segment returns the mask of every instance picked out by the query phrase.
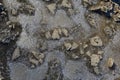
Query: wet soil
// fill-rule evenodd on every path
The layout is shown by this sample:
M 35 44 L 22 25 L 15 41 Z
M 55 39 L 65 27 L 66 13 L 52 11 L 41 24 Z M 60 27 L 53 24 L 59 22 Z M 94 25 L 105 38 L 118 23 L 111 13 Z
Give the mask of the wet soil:
M 72 14 L 69 13 L 68 9 L 64 8 L 60 8 L 60 5 L 58 5 L 54 15 L 50 13 L 46 7 L 47 5 L 51 3 L 52 2 L 48 2 L 41 0 L 28 0 L 30 5 L 32 5 L 35 9 L 35 14 L 31 15 L 27 12 L 27 14 L 21 13 L 16 16 L 12 16 L 11 14 L 8 14 L 9 16 L 7 21 L 4 21 L 0 22 L 1 27 L 0 28 L 0 32 L 4 30 L 4 31 L 9 30 L 7 31 L 11 31 L 12 34 L 7 33 L 3 32 L 0 37 L 1 41 L 0 42 L 0 63 L 1 61 L 0 67 L 0 71 L 3 73 L 1 74 L 5 79 L 3 80 L 58 80 L 113 80 L 116 78 L 120 79 L 119 78 L 120 74 L 119 51 L 120 45 L 118 45 L 120 42 L 119 40 L 120 36 L 119 28 L 116 28 L 116 33 L 111 36 L 105 34 L 104 29 L 105 27 L 109 26 L 114 25 L 114 27 L 119 27 L 120 25 L 119 23 L 116 23 L 106 16 L 109 16 L 109 12 L 108 14 L 101 13 L 102 15 L 99 14 L 99 12 L 91 12 L 86 9 L 82 4 L 82 0 L 71 0 L 72 4 L 72 8 L 75 12 Z M 87 43 L 89 47 L 85 48 L 85 53 L 89 50 L 96 54 L 98 50 L 103 50 L 104 54 L 102 55 L 103 59 L 100 62 L 98 67 L 99 67 L 100 74 L 98 75 L 94 72 L 90 62 L 90 57 L 89 57 L 84 54 L 80 55 L 79 52 L 80 49 L 78 48 L 72 51 L 66 51 L 66 50 L 63 46 L 66 41 L 77 42 L 77 44 L 86 42 Z M 45 35 L 43 34 L 47 31 L 52 31 L 57 28 L 66 28 L 69 32 L 69 36 L 67 37 L 63 36 L 59 39 L 55 40 L 51 39 L 46 39 Z M 36 52 L 45 54 L 45 58 L 42 64 L 40 64 L 32 68 L 31 69 L 31 64 L 29 61 L 29 55 L 32 51 L 36 51 Z M 19 10 L 19 6 L 26 0 L 4 0 L 4 3 L 8 11 L 15 8 Z M 101 47 L 95 47 L 91 46 L 89 41 L 91 37 L 97 36 L 95 35 L 99 36 L 102 40 L 104 45 Z M 115 70 L 115 74 L 112 73 L 113 70 L 108 70 L 110 69 L 106 67 L 106 61 L 108 57 L 111 57 L 115 59 L 115 63 L 116 65 Z M 15 29 L 11 29 L 5 24 L 9 20 L 18 21 L 21 25 L 17 26 Z M 11 58 L 13 52 L 16 47 L 20 47 L 20 57 L 15 60 L 12 61 Z M 86 12 L 88 16 L 88 14 L 92 14 L 96 22 L 96 23 L 95 27 L 91 26 L 87 20 L 86 15 L 85 17 Z M 73 59 L 71 55 L 75 54 L 79 56 L 79 58 L 77 59 Z M 19 31 L 20 35 L 14 37 L 14 35 Z

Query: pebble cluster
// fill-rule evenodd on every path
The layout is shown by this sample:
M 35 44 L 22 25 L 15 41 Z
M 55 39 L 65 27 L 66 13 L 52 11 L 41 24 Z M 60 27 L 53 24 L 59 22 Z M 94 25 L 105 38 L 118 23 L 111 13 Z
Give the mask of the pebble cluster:
M 58 7 L 59 10 L 60 8 L 67 9 L 67 11 L 71 13 L 73 11 L 72 8 L 72 3 L 68 0 L 44 0 L 42 1 L 49 2 L 46 6 L 50 13 L 55 14 L 55 13 Z
M 64 52 L 66 57 L 69 59 L 73 60 L 77 60 L 83 58 L 83 59 L 87 59 L 87 63 L 91 65 L 87 66 L 91 69 L 92 67 L 93 72 L 96 74 L 100 74 L 99 67 L 100 62 L 103 58 L 104 53 L 103 49 L 104 45 L 104 41 L 101 35 L 96 34 L 96 35 L 93 36 L 93 35 L 83 41 L 75 40 L 76 39 L 71 40 L 67 40 L 63 41 L 63 43 L 60 49 Z M 99 10 L 105 13 L 113 9 L 115 10 L 111 13 L 110 11 L 110 18 L 111 16 L 114 21 L 120 21 L 120 12 L 118 4 L 115 3 L 110 0 L 109 1 L 103 0 L 101 0 L 98 4 L 93 6 L 94 3 L 90 2 L 90 0 L 83 0 L 84 5 L 88 6 L 86 7 L 91 6 L 88 8 L 90 11 L 94 11 Z M 12 40 L 15 40 L 20 34 L 21 30 L 20 26 L 21 27 L 20 23 L 16 22 L 8 21 L 6 23 L 7 28 L 5 30 L 1 29 L 0 30 L 1 34 L 5 34 L 0 37 L 0 41 L 3 43 L 8 43 Z M 69 0 L 42 0 L 44 1 L 49 12 L 54 15 L 55 14 L 57 9 L 62 8 L 65 10 L 66 10 L 72 14 L 73 7 L 71 1 Z M 48 69 L 49 67 L 45 80 L 62 80 L 63 75 L 62 74 L 61 66 L 60 62 L 56 59 L 55 59 L 48 62 Z M 68 38 L 70 34 L 70 29 L 59 27 L 61 28 L 56 28 L 49 30 L 45 31 L 43 34 L 45 41 L 53 40 L 56 41 L 60 40 L 62 38 Z M 45 58 L 45 56 L 44 52 L 34 51 L 30 51 L 27 57 L 31 68 L 35 68 L 35 67 L 40 65 L 44 62 Z M 20 9 L 13 9 L 11 10 L 11 14 L 12 16 L 16 16 L 20 13 L 28 15 L 34 15 L 35 13 L 35 7 L 30 4 L 22 3 L 19 8 Z M 104 34 L 109 37 L 112 37 L 116 32 L 116 26 L 111 25 L 113 24 L 108 23 L 103 29 Z M 11 57 L 12 61 L 15 61 L 21 57 L 21 51 L 20 47 L 17 46 L 13 52 Z M 115 70 L 115 66 L 116 66 L 115 62 L 113 58 L 108 58 L 107 63 L 107 67 L 111 70 Z M 93 27 L 97 26 L 96 25 L 96 22 L 94 18 L 93 18 L 91 14 L 86 15 L 86 17 L 89 24 Z M 6 12 L 6 9 L 4 9 L 2 4 L 0 4 L 0 15 L 3 16 L 7 16 L 7 12 L 6 14 L 3 12 Z M 21 1 L 24 2 L 24 1 L 25 0 Z M 20 30 L 17 29 L 19 28 Z M 114 8 L 113 6 L 114 4 Z M 55 75 L 57 76 L 54 76 Z
M 92 68 L 93 72 L 96 74 L 100 74 L 99 67 L 100 62 L 103 58 L 104 51 L 102 49 L 104 45 L 104 42 L 101 36 L 100 35 L 96 35 L 88 38 L 88 40 L 81 41 L 69 40 L 64 41 L 63 45 L 62 46 L 62 52 L 63 50 L 65 54 L 68 59 L 70 59 L 77 60 L 82 58 L 87 59 L 87 63 L 90 64 L 88 67 Z M 63 1 L 57 0 L 42 0 L 45 2 L 46 6 L 46 7 L 50 13 L 54 15 L 57 9 L 59 8 L 68 9 L 71 13 L 72 7 L 72 3 L 68 0 L 61 0 Z M 43 38 L 44 37 L 46 41 L 49 40 L 59 40 L 63 37 L 69 37 L 70 33 L 68 29 L 66 28 L 53 28 L 55 29 L 45 31 L 43 34 Z M 45 58 L 45 54 L 40 52 L 32 51 L 28 57 L 29 58 L 29 62 L 31 66 L 31 68 L 34 68 L 39 65 L 43 63 Z M 16 9 L 11 10 L 12 15 L 15 16 L 19 14 L 19 12 L 21 13 L 30 14 L 30 15 L 34 14 L 35 10 L 33 6 L 28 4 L 29 5 L 23 4 L 22 4 L 17 11 Z M 61 72 L 51 72 L 54 71 L 54 67 L 55 69 L 58 68 L 59 70 L 59 66 L 56 64 L 60 64 L 56 62 L 58 60 L 53 60 L 55 61 L 51 61 L 47 64 L 49 64 L 49 68 L 50 68 L 47 74 L 48 74 L 47 79 L 51 77 L 50 76 L 56 73 L 60 73 L 56 76 L 62 75 Z M 115 27 L 112 25 L 111 25 L 108 23 L 111 26 L 106 26 L 103 30 L 104 33 L 109 37 L 113 36 L 116 31 Z M 86 19 L 87 19 L 89 24 L 94 27 L 96 26 L 96 22 L 94 18 L 92 17 L 92 13 L 88 15 L 86 15 Z M 107 62 L 107 66 L 110 70 L 114 70 L 115 63 L 113 58 L 109 58 Z M 12 60 L 16 60 L 17 59 L 21 56 L 20 51 L 18 46 L 13 53 L 12 58 Z M 11 23 L 8 22 L 9 27 L 13 29 L 16 27 Z M 96 7 L 93 9 L 94 6 L 91 6 L 89 3 L 90 8 L 88 9 L 92 11 L 96 10 L 96 9 Z M 97 9 L 101 9 L 99 10 L 104 11 L 104 9 L 106 5 L 103 7 L 100 5 Z M 101 1 L 102 4 L 107 3 L 107 4 L 110 2 Z M 86 3 L 90 0 L 82 0 Z M 108 11 L 109 10 L 112 8 L 108 7 Z M 114 20 L 116 21 L 115 18 Z
M 106 13 L 107 18 L 108 17 L 111 17 L 114 21 L 119 22 L 120 20 L 120 9 L 119 4 L 116 3 L 111 0 L 106 0 L 108 1 L 104 0 L 100 0 L 96 5 L 93 5 L 89 6 L 89 10 L 92 11 L 99 11 L 100 10 L 102 12 Z M 85 2 L 89 3 L 90 2 L 86 2 L 90 0 L 86 0 Z
M 66 28 L 56 28 L 56 29 L 45 32 L 45 36 L 47 40 L 48 39 L 58 40 L 62 37 L 68 37 L 69 32 L 68 31 Z
M 11 15 L 13 16 L 17 16 L 21 13 L 22 14 L 30 15 L 34 15 L 35 13 L 35 9 L 33 5 L 31 5 L 27 0 L 26 2 L 20 1 L 21 2 L 22 2 L 18 9 L 15 8 L 11 9 Z
M 19 7 L 18 12 L 26 14 L 33 15 L 35 14 L 35 9 L 32 5 L 28 4 L 24 4 L 24 3 Z
M 31 64 L 31 68 L 34 68 L 40 64 L 42 64 L 44 60 L 45 56 L 45 54 L 43 53 L 38 53 L 34 51 L 32 51 L 30 57 L 29 55 L 29 60 Z

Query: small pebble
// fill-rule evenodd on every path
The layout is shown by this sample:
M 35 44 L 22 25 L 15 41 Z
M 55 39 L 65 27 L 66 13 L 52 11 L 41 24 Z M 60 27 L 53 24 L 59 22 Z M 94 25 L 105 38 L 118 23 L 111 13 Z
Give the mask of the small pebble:
M 78 48 L 79 45 L 75 42 L 74 41 L 70 50 L 74 50 L 74 49 Z
M 114 64 L 114 59 L 112 58 L 108 58 L 107 64 L 109 69 L 114 70 L 115 70 L 116 66 L 115 62 Z
M 64 45 L 66 49 L 66 50 L 70 50 L 72 47 L 71 43 L 65 42 Z
M 55 29 L 52 34 L 52 39 L 60 39 L 59 31 L 56 29 Z
M 48 10 L 53 14 L 55 14 L 56 4 L 54 3 L 47 5 Z

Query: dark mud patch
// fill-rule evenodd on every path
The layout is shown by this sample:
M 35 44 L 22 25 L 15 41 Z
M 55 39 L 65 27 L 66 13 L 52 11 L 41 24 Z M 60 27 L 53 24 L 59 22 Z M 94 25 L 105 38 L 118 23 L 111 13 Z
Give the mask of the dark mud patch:
M 8 57 L 11 53 L 12 54 L 13 51 L 16 43 L 17 38 L 18 40 L 19 35 L 15 35 L 18 33 L 20 34 L 22 30 L 20 25 L 16 24 L 14 29 L 9 27 L 6 23 L 9 21 L 8 16 L 4 15 L 4 18 L 3 15 L 0 15 L 1 20 L 0 21 L 0 69 L 1 75 L 4 79 L 2 80 L 10 80 L 9 69 L 8 64 L 7 66 L 8 61 Z M 0 7 L 1 10 L 3 10 L 2 8 L 4 8 L 5 11 L 6 9 L 4 6 L 4 4 L 2 2 L 4 1 L 0 0 L 0 4 L 1 2 L 3 5 L 1 6 Z M 6 12 L 6 14 L 8 14 L 7 11 Z M 2 11 L 0 11 L 0 12 L 1 14 Z M 5 19 L 6 18 L 8 19 Z
M 62 71 L 61 64 L 57 59 L 54 59 L 49 62 L 48 63 L 48 70 L 46 76 L 44 80 L 63 80 L 63 75 Z
M 0 43 L 0 54 L 1 52 L 0 57 L 0 64 L 1 62 L 0 67 L 1 75 L 5 78 L 2 80 L 10 80 L 9 73 L 9 68 L 7 64 L 7 51 L 10 50 L 8 49 L 12 47 L 13 43 L 9 44 L 6 44 Z
M 120 5 L 120 0 L 111 0 L 114 2 Z
M 9 73 L 9 68 L 7 64 L 7 60 L 9 56 L 10 58 L 10 56 L 14 50 L 14 49 L 16 42 L 16 41 L 18 37 L 14 37 L 16 38 L 8 43 L 6 43 L 0 42 L 0 64 L 1 62 L 0 67 L 1 74 L 4 78 L 4 80 L 10 80 Z M 1 37 L 1 33 L 0 35 Z

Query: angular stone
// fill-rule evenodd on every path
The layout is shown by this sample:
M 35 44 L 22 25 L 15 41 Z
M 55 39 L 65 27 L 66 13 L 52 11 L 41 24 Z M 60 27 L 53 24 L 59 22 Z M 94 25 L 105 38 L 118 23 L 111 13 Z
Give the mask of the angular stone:
M 59 33 L 57 29 L 55 29 L 52 34 L 52 39 L 60 39 L 60 37 Z
M 40 59 L 44 59 L 45 55 L 42 53 L 38 56 L 39 58 Z
M 72 58 L 74 59 L 78 59 L 80 57 L 74 54 L 72 54 Z
M 38 53 L 34 51 L 32 51 L 33 56 L 34 56 L 37 60 L 42 59 L 46 56 L 42 53 Z
M 66 50 L 70 50 L 72 47 L 71 43 L 65 42 L 64 45 L 66 49 Z
M 84 43 L 83 46 L 84 49 L 88 47 L 88 44 Z
M 40 59 L 38 60 L 41 65 L 43 63 L 43 59 Z
M 64 28 L 62 30 L 63 35 L 67 37 L 68 35 L 68 30 Z
M 12 60 L 14 60 L 18 58 L 19 56 L 20 58 L 20 50 L 18 46 L 14 51 L 12 55 Z
M 97 55 L 98 54 L 101 55 L 105 52 L 103 51 L 98 51 Z
M 56 4 L 54 3 L 47 5 L 48 10 L 53 14 L 55 14 Z
M 92 38 L 91 37 L 90 42 L 92 46 L 98 46 L 96 47 L 103 46 L 103 43 L 100 37 L 98 36 L 96 36 Z
M 74 41 L 70 50 L 74 50 L 74 49 L 78 48 L 79 45 L 75 42 Z
M 32 51 L 32 55 L 36 58 L 38 58 L 39 53 L 38 53 L 34 51 Z
M 99 55 L 93 54 L 91 56 L 91 66 L 97 66 L 100 61 L 100 59 Z
M 60 35 L 62 35 L 62 31 L 59 27 L 58 30 L 58 31 Z
M 87 50 L 86 55 L 90 57 L 91 56 L 91 52 L 89 50 L 88 52 Z
M 72 5 L 69 0 L 63 0 L 61 5 L 64 7 L 69 8 L 73 7 L 72 6 Z
M 29 61 L 33 64 L 37 66 L 39 63 L 39 61 L 35 59 L 31 58 L 29 58 Z

